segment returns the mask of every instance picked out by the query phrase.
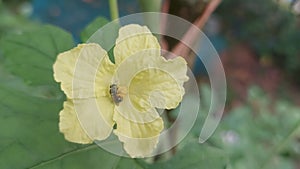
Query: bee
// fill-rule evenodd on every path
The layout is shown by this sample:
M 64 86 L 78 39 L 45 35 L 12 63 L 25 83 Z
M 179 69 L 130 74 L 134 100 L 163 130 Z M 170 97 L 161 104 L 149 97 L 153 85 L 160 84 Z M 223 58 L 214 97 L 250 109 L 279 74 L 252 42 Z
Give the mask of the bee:
M 118 106 L 119 104 L 123 99 L 123 98 L 118 92 L 118 86 L 116 84 L 112 84 L 111 86 L 110 84 L 110 94 L 114 103 Z

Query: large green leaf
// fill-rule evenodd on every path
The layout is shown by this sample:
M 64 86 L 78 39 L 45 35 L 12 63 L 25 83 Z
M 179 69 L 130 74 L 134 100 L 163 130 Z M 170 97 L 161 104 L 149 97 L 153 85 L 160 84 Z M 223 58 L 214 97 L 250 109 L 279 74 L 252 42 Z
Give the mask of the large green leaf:
M 59 89 L 57 84 L 53 82 L 52 67 L 58 53 L 70 49 L 73 45 L 73 41 L 71 35 L 58 28 L 51 26 L 45 26 L 32 32 L 28 32 L 20 35 L 14 35 L 7 37 L 2 41 L 1 49 L 4 54 L 4 66 L 0 64 L 0 73 L 1 77 L 0 82 L 0 125 L 1 129 L 0 138 L 0 168 L 6 169 L 35 168 L 111 168 L 119 157 L 109 154 L 95 145 L 84 146 L 67 142 L 59 132 L 58 125 L 58 114 L 62 107 L 62 103 L 65 98 L 63 94 Z M 7 69 L 19 77 L 8 74 L 3 68 Z M 29 82 L 35 86 L 28 85 Z
M 162 168 L 170 169 L 177 168 L 198 168 L 204 166 L 214 166 L 212 168 L 221 168 L 225 165 L 224 158 L 224 154 L 220 153 L 221 151 L 206 145 L 201 145 L 197 143 L 196 137 L 189 138 L 184 142 L 176 155 L 169 160 L 150 165 L 140 160 L 136 160 L 125 158 L 120 158 L 109 153 L 99 148 L 95 145 L 83 146 L 70 143 L 64 140 L 63 135 L 58 132 L 58 115 L 63 99 L 59 94 L 52 97 L 44 97 L 41 90 L 36 91 L 34 87 L 29 87 L 22 83 L 17 79 L 11 79 L 0 85 L 0 97 L 1 101 L 0 106 L 0 125 L 1 129 L 0 140 L 0 168 L 8 168 L 12 169 L 17 168 L 62 168 L 66 169 L 83 168 L 100 168 L 107 169 L 113 167 L 122 169 L 131 168 L 143 169 Z
M 52 66 L 56 57 L 58 53 L 68 50 L 74 46 L 72 36 L 68 33 L 59 28 L 55 27 L 48 25 L 50 26 L 43 26 L 33 31 L 29 32 L 25 32 L 19 35 L 11 35 L 6 37 L 2 39 L 1 44 L 1 49 L 5 58 L 5 64 L 4 66 L 14 74 L 24 79 L 28 84 L 37 85 L 53 84 L 54 82 L 52 76 L 53 75 Z
M 36 87 L 30 87 L 25 84 L 19 79 L 12 76 L 4 75 L 2 72 L 2 77 L 0 85 L 0 125 L 1 129 L 0 138 L 0 168 L 3 169 L 38 168 L 38 169 L 45 168 L 77 169 L 86 168 L 110 168 L 118 163 L 120 158 L 109 153 L 101 149 L 95 145 L 84 146 L 67 142 L 59 132 L 58 127 L 58 113 L 61 109 L 64 98 L 60 92 L 54 95 L 45 97 L 44 93 L 47 93 L 48 88 L 43 88 L 36 90 Z
M 142 160 L 137 160 L 115 156 L 103 150 L 95 145 L 84 146 L 70 143 L 64 140 L 63 135 L 58 132 L 58 113 L 61 108 L 62 102 L 64 98 L 58 93 L 49 97 L 45 97 L 41 89 L 36 92 L 36 87 L 29 87 L 24 84 L 18 79 L 11 78 L 0 84 L 0 97 L 1 101 L 0 106 L 0 125 L 1 129 L 0 138 L 0 168 L 18 169 L 21 168 L 53 168 L 70 169 L 91 168 L 89 169 L 99 168 L 108 169 L 114 167 L 118 169 L 129 169 L 133 168 L 140 169 L 145 169 L 164 168 L 168 169 L 192 168 L 197 168 L 205 166 L 212 166 L 208 168 L 223 168 L 225 164 L 224 157 L 220 150 L 204 145 L 198 144 L 196 137 L 188 138 L 182 145 L 175 156 L 167 161 L 151 164 L 147 164 Z
M 141 159 L 122 158 L 111 154 L 103 150 L 94 144 L 90 145 L 81 145 L 67 142 L 59 131 L 58 127 L 59 115 L 65 96 L 59 89 L 59 85 L 54 82 L 52 72 L 52 65 L 58 53 L 70 49 L 73 45 L 71 37 L 69 34 L 58 28 L 51 26 L 44 26 L 32 32 L 7 37 L 2 43 L 0 50 L 4 50 L 4 58 L 0 59 L 5 61 L 0 63 L 0 126 L 1 130 L 0 135 L 0 169 L 20 169 L 24 168 L 47 169 L 78 169 L 84 168 L 95 169 L 97 168 L 106 169 L 114 168 L 119 169 L 141 169 L 164 168 L 168 169 L 192 168 L 206 167 L 220 169 L 224 167 L 226 163 L 224 156 L 220 150 L 204 145 L 198 145 L 196 136 L 191 136 L 179 146 L 176 155 L 166 161 L 153 163 L 150 164 Z
M 227 163 L 227 159 L 226 155 L 223 150 L 210 146 L 207 144 L 199 144 L 198 142 L 198 138 L 194 137 L 193 137 L 185 139 L 188 140 L 184 142 L 182 147 L 179 146 L 180 150 L 170 159 L 166 161 L 162 162 L 157 162 L 147 167 L 150 169 L 162 168 L 165 169 L 197 169 L 201 168 L 208 169 L 222 169 L 226 168 Z
M 109 168 L 118 158 L 102 150 L 94 145 L 84 146 L 67 142 L 59 132 L 58 127 L 58 114 L 62 106 L 64 96 L 53 79 L 52 66 L 58 53 L 70 49 L 73 45 L 70 34 L 52 26 L 45 26 L 34 31 L 18 35 L 9 36 L 2 41 L 1 50 L 4 51 L 4 66 L 0 64 L 0 125 L 1 129 L 0 136 L 0 168 L 6 169 L 35 168 L 97 168 L 101 165 L 105 168 Z M 4 68 L 8 68 L 11 72 L 19 77 L 11 75 Z M 24 83 L 24 79 L 27 83 L 34 84 L 33 86 Z

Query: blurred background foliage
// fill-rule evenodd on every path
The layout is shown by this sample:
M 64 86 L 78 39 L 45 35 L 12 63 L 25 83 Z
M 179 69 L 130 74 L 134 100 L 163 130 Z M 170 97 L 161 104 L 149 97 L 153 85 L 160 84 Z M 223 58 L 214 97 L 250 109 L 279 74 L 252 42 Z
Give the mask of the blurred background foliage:
M 228 97 L 225 115 L 213 137 L 203 144 L 198 144 L 198 136 L 210 104 L 210 88 L 201 61 L 195 60 L 192 66 L 193 70 L 199 81 L 201 100 L 201 110 L 195 125 L 187 137 L 172 151 L 152 159 L 136 159 L 120 158 L 100 149 L 93 145 L 83 146 L 67 142 L 58 131 L 58 113 L 65 98 L 52 76 L 52 66 L 57 54 L 73 47 L 78 43 L 86 41 L 93 31 L 110 20 L 108 1 L 94 0 L 1 0 L 0 5 L 0 110 L 0 169 L 37 168 L 103 168 L 135 168 L 142 169 L 167 168 L 240 169 L 300 169 L 300 106 L 299 88 L 300 81 L 298 77 L 300 70 L 300 43 L 299 15 L 300 2 L 296 0 L 223 0 L 203 29 L 220 54 L 227 75 L 228 85 Z M 179 16 L 191 22 L 200 17 L 210 0 L 170 0 L 168 13 Z M 120 16 L 143 11 L 158 11 L 166 5 L 167 0 L 161 1 L 128 0 L 119 2 Z M 174 47 L 178 43 L 174 39 L 166 38 L 170 48 Z M 176 109 L 169 114 L 176 119 Z M 200 104 L 194 102 L 191 97 L 188 104 Z
M 30 6 L 25 6 L 29 4 L 25 3 L 22 3 L 18 1 L 9 1 L 9 3 L 6 3 L 2 1 L 0 1 L 0 37 L 4 36 L 5 34 L 14 33 L 19 33 L 20 31 L 29 30 L 34 27 L 38 25 L 39 24 L 29 20 L 28 16 L 30 15 Z
M 300 34 L 299 8 L 298 10 L 298 14 L 293 11 L 293 6 L 297 1 L 291 2 L 293 1 L 283 1 L 267 0 L 260 2 L 249 0 L 237 0 L 235 1 L 224 1 L 220 7 L 216 12 L 220 18 L 223 27 L 222 31 L 225 36 L 235 43 L 242 42 L 246 43 L 252 47 L 261 59 L 272 61 L 287 73 L 294 80 L 299 83 L 298 75 L 300 72 L 299 48 Z

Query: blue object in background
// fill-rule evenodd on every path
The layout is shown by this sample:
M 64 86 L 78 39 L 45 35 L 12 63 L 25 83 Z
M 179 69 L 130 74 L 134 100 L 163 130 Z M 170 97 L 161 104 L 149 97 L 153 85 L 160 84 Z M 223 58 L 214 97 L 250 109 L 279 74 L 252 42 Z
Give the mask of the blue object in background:
M 37 20 L 43 23 L 47 23 L 55 25 L 60 27 L 72 33 L 76 41 L 80 43 L 80 34 L 85 27 L 98 16 L 102 16 L 110 20 L 110 16 L 109 5 L 108 0 L 33 0 L 32 3 L 33 9 L 32 18 Z M 137 0 L 128 0 L 124 1 L 118 1 L 120 17 L 129 14 L 139 12 L 139 9 Z

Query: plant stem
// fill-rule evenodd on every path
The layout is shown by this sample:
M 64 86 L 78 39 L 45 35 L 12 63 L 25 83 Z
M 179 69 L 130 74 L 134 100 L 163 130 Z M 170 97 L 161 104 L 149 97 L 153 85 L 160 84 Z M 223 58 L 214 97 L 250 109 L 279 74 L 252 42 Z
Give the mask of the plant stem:
M 137 1 L 139 2 L 142 12 L 160 12 L 161 10 L 162 0 L 141 0 Z M 159 17 L 156 15 L 144 15 L 144 19 L 145 23 L 152 32 L 159 32 L 160 28 L 160 17 Z M 160 39 L 160 35 L 156 35 L 158 39 Z
M 169 58 L 171 58 L 177 56 L 183 56 L 186 60 L 190 51 L 190 50 L 188 46 L 185 45 L 188 44 L 190 45 L 193 44 L 198 36 L 197 37 L 197 32 L 193 26 L 189 28 L 189 29 L 185 34 L 181 40 L 174 48 L 172 51 L 175 55 L 170 55 Z M 193 24 L 198 28 L 201 29 L 205 24 L 211 15 L 221 2 L 223 0 L 211 0 L 205 9 L 202 15 L 197 18 Z
M 118 5 L 118 4 L 117 0 L 109 0 L 110 11 L 111 19 L 111 20 L 115 20 L 119 18 Z
M 139 3 L 143 12 L 160 12 L 162 3 L 162 0 L 154 0 L 148 1 L 150 0 L 139 0 Z

